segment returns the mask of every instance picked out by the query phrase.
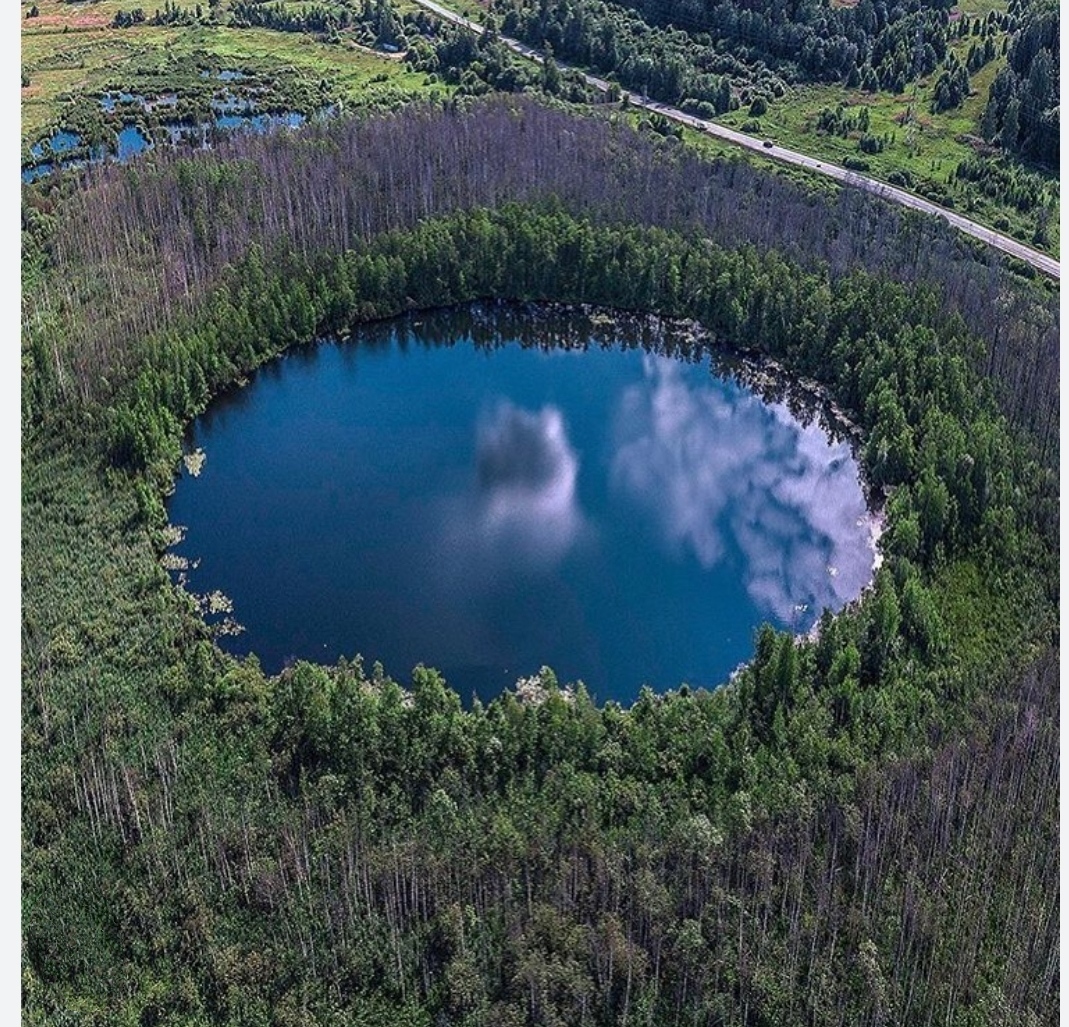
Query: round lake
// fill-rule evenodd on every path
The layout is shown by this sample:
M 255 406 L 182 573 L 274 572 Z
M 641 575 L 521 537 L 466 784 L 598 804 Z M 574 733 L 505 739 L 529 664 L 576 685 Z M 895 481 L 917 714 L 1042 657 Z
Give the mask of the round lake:
M 809 630 L 825 607 L 838 611 L 870 582 L 874 558 L 873 528 L 849 446 L 711 369 L 709 361 L 683 361 L 635 344 L 643 330 L 595 320 L 579 329 L 560 313 L 479 307 L 414 317 L 362 330 L 351 341 L 307 347 L 275 362 L 213 405 L 191 428 L 187 446 L 205 455 L 184 470 L 168 505 L 171 522 L 188 530 L 174 554 L 191 562 L 182 579 L 193 593 L 225 592 L 244 631 L 220 640 L 235 655 L 254 651 L 271 674 L 296 658 L 328 662 L 360 654 L 403 683 L 417 662 L 438 668 L 461 695 L 488 698 L 548 664 L 562 682 L 582 680 L 597 700 L 633 701 L 641 687 L 716 686 L 753 653 L 754 632 L 763 621 L 798 632 Z

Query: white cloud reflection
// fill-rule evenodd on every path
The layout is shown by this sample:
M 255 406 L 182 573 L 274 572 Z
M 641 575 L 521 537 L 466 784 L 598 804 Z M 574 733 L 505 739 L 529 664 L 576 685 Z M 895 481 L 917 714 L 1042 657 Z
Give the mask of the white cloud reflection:
M 867 512 L 848 444 L 830 442 L 817 426 L 801 426 L 783 405 L 765 405 L 759 398 L 711 380 L 707 386 L 686 383 L 680 363 L 664 358 L 646 357 L 643 383 L 629 387 L 622 397 L 616 425 L 617 446 L 612 467 L 613 484 L 650 512 L 669 548 L 681 556 L 688 551 L 707 569 L 737 552 L 742 556 L 744 585 L 757 606 L 786 624 L 812 620 L 825 606 L 836 610 L 857 596 L 871 578 L 874 555 Z
M 588 526 L 579 508 L 576 487 L 580 461 L 570 443 L 561 410 L 551 404 L 536 412 L 522 409 L 502 398 L 494 407 L 481 416 L 476 430 L 474 487 L 444 501 L 440 514 L 444 531 L 441 569 L 463 577 L 470 589 L 476 578 L 487 580 L 522 569 L 542 571 L 558 564 Z
M 514 544 L 541 561 L 555 561 L 569 548 L 584 523 L 575 497 L 579 461 L 567 437 L 563 417 L 558 407 L 546 406 L 536 413 L 519 408 L 503 399 L 489 415 L 482 418 L 477 431 L 476 465 L 477 475 L 476 507 L 481 536 L 489 542 Z
M 454 481 L 454 490 L 433 500 L 437 537 L 430 542 L 430 557 L 419 571 L 427 611 L 447 611 L 453 630 L 438 645 L 441 663 L 485 670 L 490 667 L 499 679 L 504 667 L 517 674 L 535 671 L 540 663 L 518 664 L 534 651 L 541 662 L 563 636 L 572 639 L 576 652 L 585 642 L 566 589 L 562 595 L 555 572 L 568 554 L 595 534 L 579 506 L 577 484 L 580 464 L 560 409 L 552 404 L 531 412 L 501 398 L 480 415 L 475 430 L 473 459 L 468 473 Z

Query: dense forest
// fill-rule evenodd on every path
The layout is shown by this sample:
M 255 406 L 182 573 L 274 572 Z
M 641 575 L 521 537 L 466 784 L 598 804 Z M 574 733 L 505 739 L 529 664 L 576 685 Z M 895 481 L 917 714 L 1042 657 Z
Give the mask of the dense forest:
M 714 105 L 718 114 L 728 109 L 734 81 L 753 86 L 757 92 L 781 97 L 786 86 L 807 81 L 828 82 L 901 94 L 913 82 L 946 66 L 946 75 L 959 69 L 949 46 L 955 39 L 973 39 L 966 64 L 959 67 L 965 87 L 948 106 L 959 106 L 968 91 L 968 76 L 996 56 L 995 36 L 1016 26 L 1012 15 L 992 14 L 983 19 L 950 21 L 950 4 L 894 6 L 868 0 L 836 8 L 820 3 L 784 4 L 780 2 L 695 4 L 687 0 L 638 0 L 613 5 L 602 0 L 560 0 L 556 3 L 498 0 L 493 9 L 503 18 L 502 29 L 537 45 L 545 44 L 569 60 L 617 75 L 622 83 L 673 103 L 687 96 Z
M 502 16 L 502 30 L 537 45 L 546 44 L 566 59 L 618 75 L 622 83 L 659 99 L 676 102 L 687 96 L 714 104 L 729 95 L 733 77 L 781 95 L 786 85 L 808 80 L 841 82 L 900 93 L 919 75 L 931 75 L 945 58 L 951 29 L 946 7 L 915 8 L 909 15 L 896 7 L 897 17 L 889 18 L 886 5 L 863 0 L 855 7 L 830 8 L 817 3 L 788 5 L 776 2 L 741 5 L 724 3 L 705 7 L 691 3 L 638 2 L 616 5 L 597 0 L 570 0 L 550 4 L 499 0 L 494 9 Z M 996 29 L 993 21 L 984 25 L 985 33 Z M 729 108 L 720 102 L 718 113 Z
M 27 1024 L 922 1024 L 1053 1024 L 1058 1009 L 1057 298 L 946 228 L 854 194 L 819 195 L 735 161 L 707 162 L 658 135 L 521 101 L 496 100 L 318 125 L 301 134 L 242 138 L 195 155 L 155 153 L 136 165 L 99 167 L 23 194 L 23 1022 Z M 299 662 L 274 678 L 218 650 L 193 598 L 173 587 L 158 558 L 172 533 L 162 512 L 188 422 L 219 391 L 286 348 L 409 311 L 492 300 L 593 305 L 699 322 L 708 334 L 652 332 L 651 344 L 683 357 L 704 346 L 771 359 L 789 375 L 817 380 L 858 427 L 866 479 L 887 510 L 883 565 L 864 597 L 806 640 L 762 628 L 749 666 L 720 690 L 643 693 L 632 707 L 600 706 L 547 669 L 522 690 L 464 709 L 463 686 L 420 666 L 402 683 L 354 655 L 330 668 Z
M 1053 168 L 1058 168 L 1060 135 L 1059 99 L 1060 91 L 1059 8 L 1049 1 L 1028 7 L 1008 50 L 1008 65 L 1001 70 L 992 85 L 981 128 L 985 138 L 999 141 L 1004 149 Z

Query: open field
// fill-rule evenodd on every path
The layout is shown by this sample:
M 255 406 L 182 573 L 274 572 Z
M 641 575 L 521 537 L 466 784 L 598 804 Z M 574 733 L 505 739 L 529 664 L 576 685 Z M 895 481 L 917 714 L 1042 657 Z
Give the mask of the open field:
M 886 181 L 893 173 L 906 174 L 918 185 L 945 189 L 955 202 L 956 210 L 1028 241 L 1035 227 L 1035 213 L 1021 214 L 1010 205 L 994 202 L 969 183 L 956 181 L 953 175 L 960 162 L 972 156 L 980 143 L 977 131 L 991 84 L 1006 58 L 998 58 L 971 76 L 972 92 L 961 108 L 932 114 L 932 98 L 935 75 L 897 96 L 840 87 L 811 85 L 795 87 L 787 96 L 772 103 L 760 119 L 761 133 L 783 146 L 839 163 L 850 157 L 864 159 L 873 176 Z M 892 142 L 880 153 L 862 155 L 857 144 L 862 132 L 856 130 L 843 137 L 818 131 L 817 124 L 821 110 L 834 108 L 841 103 L 852 113 L 868 110 L 871 136 L 889 136 Z M 1046 177 L 1048 201 L 1057 212 L 1060 185 L 1049 173 Z M 744 110 L 716 119 L 720 123 L 737 128 L 749 120 Z M 1058 254 L 1057 215 L 1051 220 L 1050 252 Z M 964 61 L 969 45 L 968 37 L 953 47 Z M 1001 217 L 1008 223 L 1004 227 L 996 224 Z
M 130 86 L 151 75 L 157 88 L 188 89 L 198 87 L 197 60 L 222 66 L 245 66 L 267 73 L 283 72 L 315 84 L 325 80 L 331 99 L 369 102 L 392 95 L 425 92 L 425 74 L 413 72 L 394 56 L 374 52 L 347 39 L 333 45 L 303 34 L 278 32 L 267 29 L 200 25 L 155 26 L 144 23 L 120 30 L 110 26 L 116 14 L 140 6 L 133 0 L 101 0 L 88 8 L 55 0 L 38 0 L 39 16 L 22 22 L 22 70 L 31 83 L 22 89 L 22 143 L 27 146 L 61 124 L 78 96 L 94 97 L 109 89 Z

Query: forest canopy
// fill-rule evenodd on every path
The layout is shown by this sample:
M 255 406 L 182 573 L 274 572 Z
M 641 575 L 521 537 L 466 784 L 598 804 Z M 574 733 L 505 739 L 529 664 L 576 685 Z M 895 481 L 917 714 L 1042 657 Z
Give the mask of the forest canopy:
M 25 195 L 23 214 L 23 1022 L 293 1024 L 924 1023 L 936 1008 L 952 1023 L 1052 1022 L 1058 999 L 1057 844 L 1057 313 L 1053 297 L 946 228 L 856 194 L 820 195 L 732 160 L 712 162 L 609 119 L 581 118 L 525 101 L 491 101 L 336 122 L 293 136 L 248 137 L 195 156 L 160 154 Z M 464 710 L 453 683 L 421 665 L 402 683 L 354 655 L 330 667 L 298 662 L 274 678 L 218 649 L 192 598 L 174 589 L 158 558 L 169 536 L 162 503 L 181 451 L 182 428 L 221 390 L 288 348 L 407 311 L 480 301 L 588 304 L 700 321 L 720 351 L 746 350 L 820 384 L 861 430 L 864 472 L 886 501 L 885 561 L 869 593 L 807 640 L 761 629 L 750 665 L 717 691 L 644 692 L 632 707 L 600 706 L 544 669 L 533 699 L 511 693 Z

